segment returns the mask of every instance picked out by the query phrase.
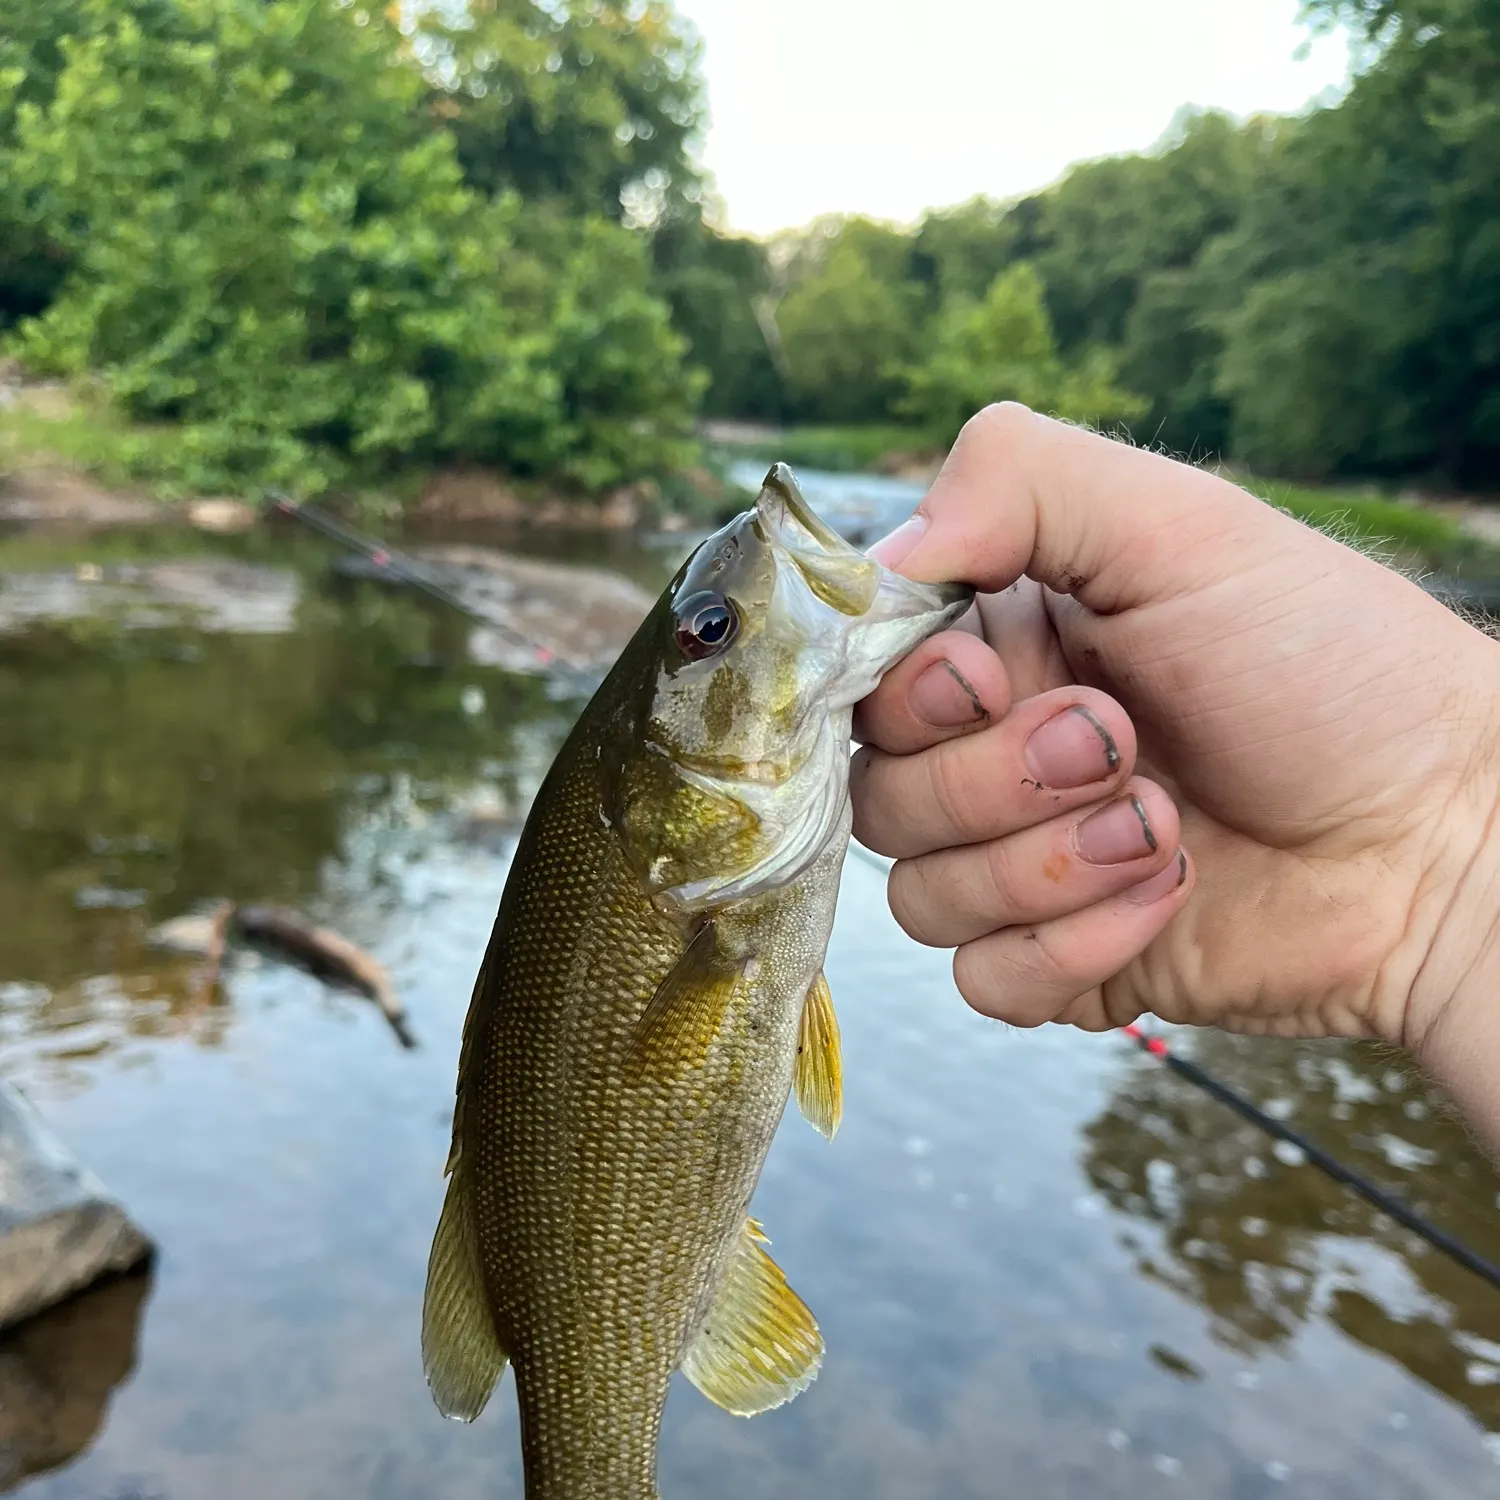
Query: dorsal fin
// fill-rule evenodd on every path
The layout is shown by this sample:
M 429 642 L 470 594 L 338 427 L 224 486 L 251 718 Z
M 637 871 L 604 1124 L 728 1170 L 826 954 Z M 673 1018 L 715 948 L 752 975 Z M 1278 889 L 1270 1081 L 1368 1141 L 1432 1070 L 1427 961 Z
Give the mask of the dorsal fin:
M 759 1224 L 748 1218 L 708 1315 L 681 1362 L 682 1371 L 705 1396 L 735 1415 L 751 1416 L 790 1401 L 811 1383 L 820 1367 L 824 1346 L 814 1319 L 763 1246 L 768 1242 Z

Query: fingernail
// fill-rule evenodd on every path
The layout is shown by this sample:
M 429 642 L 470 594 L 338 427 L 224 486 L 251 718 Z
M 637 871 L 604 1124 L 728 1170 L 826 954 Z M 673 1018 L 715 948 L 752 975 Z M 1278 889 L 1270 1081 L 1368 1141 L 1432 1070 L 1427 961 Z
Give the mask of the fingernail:
M 1088 863 L 1098 866 L 1115 865 L 1142 858 L 1156 850 L 1157 840 L 1150 827 L 1144 806 L 1137 796 L 1119 799 L 1089 816 L 1075 829 L 1073 841 L 1076 853 Z
M 928 527 L 928 518 L 920 513 L 914 515 L 868 549 L 866 555 L 887 568 L 895 569 L 913 549 Z
M 1074 706 L 1048 720 L 1032 733 L 1025 744 L 1024 757 L 1033 775 L 1044 788 L 1061 789 L 1081 787 L 1106 778 L 1120 766 L 1119 751 L 1110 733 L 1091 711 L 1081 706 Z
M 909 707 L 916 717 L 932 727 L 945 728 L 978 722 L 990 717 L 977 693 L 952 663 L 941 659 L 926 668 L 913 683 L 908 696 Z
M 1159 900 L 1181 887 L 1187 879 L 1187 863 L 1185 853 L 1179 849 L 1177 859 L 1161 872 L 1124 892 L 1124 899 L 1134 904 L 1147 905 Z

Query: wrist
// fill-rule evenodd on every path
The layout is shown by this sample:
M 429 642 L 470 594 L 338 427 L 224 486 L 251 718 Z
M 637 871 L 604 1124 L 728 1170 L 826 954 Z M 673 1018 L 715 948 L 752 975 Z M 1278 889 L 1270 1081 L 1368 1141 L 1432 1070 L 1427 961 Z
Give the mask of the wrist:
M 1469 794 L 1454 803 L 1448 823 L 1456 847 L 1467 852 L 1408 1001 L 1401 1041 L 1439 1085 L 1447 1090 L 1488 1149 L 1500 1155 L 1500 712 L 1482 747 L 1483 763 Z

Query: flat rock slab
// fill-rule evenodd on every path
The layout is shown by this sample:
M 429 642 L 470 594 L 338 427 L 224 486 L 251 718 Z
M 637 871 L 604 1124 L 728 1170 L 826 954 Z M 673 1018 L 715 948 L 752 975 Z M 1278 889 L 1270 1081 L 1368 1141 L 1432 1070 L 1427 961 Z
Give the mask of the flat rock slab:
M 21 1095 L 0 1082 L 0 1328 L 8 1327 L 63 1301 L 104 1276 L 126 1271 L 142 1263 L 152 1252 L 151 1242 L 107 1194 L 103 1186 L 67 1152 Z
M 0 521 L 13 523 L 52 524 L 71 530 L 144 525 L 173 519 L 172 510 L 147 496 L 104 489 L 83 476 L 65 470 L 40 468 L 20 471 L 0 477 Z
M 543 561 L 481 546 L 451 545 L 420 547 L 403 559 L 425 578 L 457 596 L 469 608 L 497 622 L 497 630 L 480 625 L 471 638 L 470 653 L 479 663 L 517 672 L 538 672 L 547 669 L 526 642 L 537 644 L 565 664 L 591 676 L 606 673 L 656 601 L 633 581 L 607 570 Z M 337 567 L 344 575 L 397 583 L 390 573 L 362 558 L 343 558 Z
M 0 632 L 20 630 L 39 622 L 86 618 L 109 619 L 128 629 L 187 625 L 203 631 L 276 635 L 291 630 L 300 596 L 299 579 L 288 571 L 230 560 L 206 558 L 55 570 L 0 573 Z

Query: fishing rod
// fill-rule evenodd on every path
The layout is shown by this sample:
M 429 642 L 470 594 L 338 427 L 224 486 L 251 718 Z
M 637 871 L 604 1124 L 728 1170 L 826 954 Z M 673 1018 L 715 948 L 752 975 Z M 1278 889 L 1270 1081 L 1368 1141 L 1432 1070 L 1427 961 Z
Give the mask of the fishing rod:
M 1119 1029 L 1141 1049 L 1269 1135 L 1290 1144 L 1328 1175 L 1489 1283 L 1500 1289 L 1500 1267 L 1409 1207 L 1405 1202 L 1329 1154 L 1295 1129 L 1272 1116 L 1209 1073 L 1204 1067 L 1171 1051 L 1164 1039 L 1132 1023 Z
M 1399 1198 L 1329 1154 L 1305 1136 L 1263 1110 L 1196 1063 L 1171 1051 L 1164 1039 L 1132 1023 L 1118 1029 L 1146 1053 L 1266 1133 L 1293 1146 L 1323 1172 L 1493 1286 L 1500 1288 L 1500 1267 L 1412 1209 Z M 891 863 L 852 840 L 849 851 L 871 866 L 888 875 Z
M 1270 1115 L 1197 1064 L 1171 1051 L 1163 1039 L 1132 1024 L 1119 1029 L 1145 1052 L 1266 1133 L 1293 1146 L 1323 1172 L 1493 1286 L 1500 1288 L 1500 1267 L 1407 1206 L 1403 1201 L 1329 1154 L 1300 1133 Z M 409 585 L 490 628 L 527 652 L 547 671 L 573 678 L 579 685 L 592 687 L 598 678 L 554 649 L 468 603 L 394 550 L 356 532 L 309 504 L 297 504 L 280 491 L 267 492 L 271 511 L 298 520 L 347 550 L 359 554 L 388 577 Z M 885 874 L 892 868 L 886 860 L 851 839 L 849 852 Z
M 267 505 L 270 512 L 297 520 L 348 551 L 358 554 L 389 579 L 415 588 L 494 631 L 531 656 L 547 672 L 572 679 L 576 686 L 593 689 L 599 677 L 560 651 L 526 634 L 515 626 L 469 603 L 403 554 L 378 541 L 361 535 L 308 503 L 298 503 L 279 490 L 267 491 Z

